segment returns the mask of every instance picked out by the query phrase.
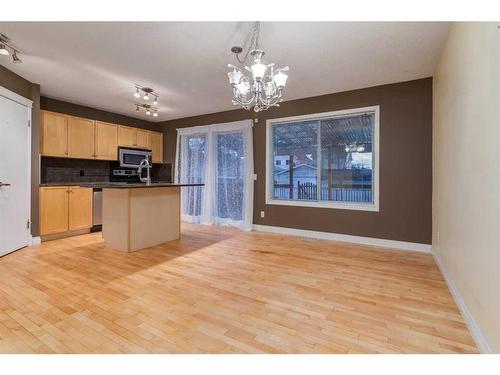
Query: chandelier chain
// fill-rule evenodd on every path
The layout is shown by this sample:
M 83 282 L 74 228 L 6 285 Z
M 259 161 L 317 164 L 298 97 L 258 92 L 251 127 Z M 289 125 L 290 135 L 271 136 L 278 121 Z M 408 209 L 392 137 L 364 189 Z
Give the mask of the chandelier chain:
M 243 59 L 241 60 L 238 53 L 237 55 L 236 53 L 236 58 L 239 63 L 244 64 L 246 61 L 251 51 L 254 50 L 259 49 L 259 44 L 260 26 L 260 22 L 256 21 L 253 26 L 252 31 L 252 35 L 249 47 L 248 48 Z

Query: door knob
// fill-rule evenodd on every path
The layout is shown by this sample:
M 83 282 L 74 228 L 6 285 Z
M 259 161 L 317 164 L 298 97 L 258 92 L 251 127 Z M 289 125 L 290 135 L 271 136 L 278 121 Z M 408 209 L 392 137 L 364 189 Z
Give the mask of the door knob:
M 10 186 L 12 185 L 8 183 L 4 183 L 0 182 L 0 187 L 9 186 Z

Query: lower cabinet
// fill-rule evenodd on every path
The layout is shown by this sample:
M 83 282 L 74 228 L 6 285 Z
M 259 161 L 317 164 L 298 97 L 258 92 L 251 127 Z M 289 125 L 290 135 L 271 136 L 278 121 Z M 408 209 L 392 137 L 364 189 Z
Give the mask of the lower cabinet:
M 40 187 L 40 213 L 41 235 L 53 234 L 82 229 L 90 228 L 92 225 L 92 198 L 93 194 L 91 188 L 84 188 L 77 186 L 50 186 L 50 187 Z

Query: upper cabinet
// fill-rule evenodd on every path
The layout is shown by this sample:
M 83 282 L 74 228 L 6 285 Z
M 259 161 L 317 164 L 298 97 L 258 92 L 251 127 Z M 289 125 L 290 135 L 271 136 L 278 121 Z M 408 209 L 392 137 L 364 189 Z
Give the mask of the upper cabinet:
M 137 129 L 137 133 L 136 144 L 137 147 L 142 148 L 151 149 L 151 132 L 147 130 L 139 129 Z
M 162 132 L 157 132 L 93 120 L 42 110 L 41 115 L 41 154 L 45 156 L 65 157 L 86 159 L 117 160 L 118 156 L 117 150 L 119 146 L 152 149 L 152 162 L 157 163 L 163 163 L 163 136 Z
M 94 133 L 95 157 L 96 159 L 105 160 L 117 160 L 118 134 L 118 126 L 115 124 L 113 124 L 97 121 L 96 120 Z
M 91 159 L 95 157 L 94 148 L 94 121 L 82 118 L 71 116 L 69 116 L 68 121 L 68 156 L 72 158 Z
M 137 145 L 137 128 L 135 128 L 119 125 L 118 128 L 118 142 L 119 146 L 130 147 L 136 147 Z
M 152 162 L 155 163 L 162 163 L 163 161 L 163 133 L 157 132 L 151 132 L 151 140 L 152 158 Z
M 42 111 L 41 118 L 41 144 L 40 146 L 42 155 L 61 157 L 68 157 L 68 115 L 46 111 Z

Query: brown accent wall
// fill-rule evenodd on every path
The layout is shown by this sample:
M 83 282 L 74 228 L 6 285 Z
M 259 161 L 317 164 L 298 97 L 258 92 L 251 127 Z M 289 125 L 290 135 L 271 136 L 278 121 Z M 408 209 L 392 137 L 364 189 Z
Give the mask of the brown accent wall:
M 284 102 L 281 106 L 258 114 L 258 122 L 253 128 L 254 142 L 254 165 L 258 178 L 255 184 L 254 199 L 254 223 L 266 225 L 337 233 L 419 243 L 430 244 L 432 227 L 431 217 L 432 199 L 432 78 L 415 80 Z M 320 208 L 269 205 L 265 205 L 266 119 L 310 114 L 368 106 L 380 105 L 380 211 L 376 212 Z M 173 162 L 175 158 L 176 128 L 234 121 L 256 117 L 253 112 L 242 110 L 229 111 L 169 121 L 162 123 L 165 141 L 165 157 L 167 162 Z M 265 211 L 265 218 L 260 218 L 260 210 Z
M 31 162 L 32 166 L 31 171 L 31 232 L 33 236 L 39 236 L 39 201 L 38 186 L 39 176 L 39 129 L 40 95 L 40 86 L 29 81 L 16 74 L 4 67 L 0 65 L 0 86 L 1 86 L 33 101 L 32 112 L 32 138 L 31 142 L 32 152 Z

